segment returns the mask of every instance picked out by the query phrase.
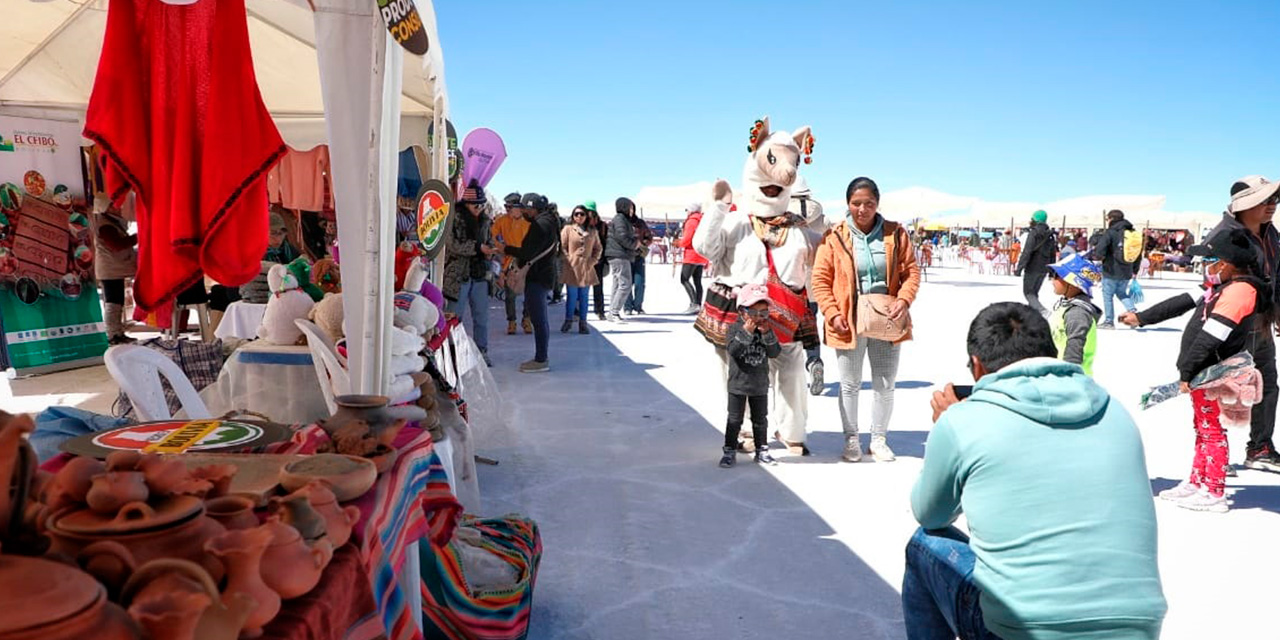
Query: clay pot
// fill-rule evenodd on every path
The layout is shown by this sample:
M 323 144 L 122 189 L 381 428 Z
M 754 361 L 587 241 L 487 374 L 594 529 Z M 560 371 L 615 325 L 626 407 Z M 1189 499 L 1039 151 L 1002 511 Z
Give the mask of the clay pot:
M 108 471 L 137 471 L 142 460 L 143 454 L 137 451 L 117 451 L 108 455 L 106 459 L 106 467 Z
M 306 542 L 313 542 L 324 536 L 327 530 L 327 523 L 323 516 L 315 510 L 310 501 L 310 495 L 303 492 L 296 492 L 283 497 L 272 498 L 270 502 L 270 510 L 279 517 L 281 521 L 297 530 Z
M 2 554 L 0 558 L 0 602 L 4 603 L 4 614 L 0 616 L 0 637 L 9 640 L 81 640 L 88 637 L 97 640 L 139 640 L 140 630 L 120 607 L 108 601 L 106 589 L 89 575 L 72 567 L 48 560 Z
M 170 639 L 231 640 L 237 638 L 248 616 L 256 607 L 256 602 L 246 594 L 238 593 L 232 596 L 233 607 L 225 606 L 214 582 L 202 568 L 188 561 L 164 559 L 153 561 L 138 569 L 125 586 L 120 602 L 129 607 L 129 613 L 147 629 L 152 640 Z
M 51 513 L 70 507 L 83 506 L 94 476 L 105 473 L 106 468 L 103 462 L 91 457 L 75 457 L 68 461 L 64 466 L 53 478 L 45 490 L 45 502 Z
M 254 512 L 254 502 L 247 498 L 239 496 L 222 496 L 205 501 L 207 515 L 220 523 L 229 530 L 254 528 L 260 523 Z
M 205 550 L 221 560 L 227 569 L 227 584 L 222 596 L 222 603 L 229 607 L 233 604 L 232 598 L 238 594 L 244 594 L 253 599 L 257 605 L 247 617 L 242 627 L 241 638 L 256 638 L 262 634 L 262 628 L 276 616 L 281 606 L 281 596 L 263 581 L 262 557 L 272 540 L 272 532 L 262 526 L 252 529 L 228 531 L 206 542 Z M 301 568 L 283 567 L 277 570 L 286 575 L 299 572 Z
M 262 577 L 268 586 L 286 600 L 306 594 L 318 584 L 324 569 L 332 558 L 334 546 L 325 538 L 312 545 L 308 545 L 296 530 L 280 521 L 278 517 L 272 516 L 260 529 L 270 533 L 272 541 L 262 560 Z
M 145 503 L 150 494 L 143 472 L 138 471 L 111 471 L 93 477 L 91 487 L 85 499 L 90 509 L 103 514 L 115 514 L 125 505 L 131 503 Z
M 231 464 L 215 464 L 200 467 L 190 470 L 191 477 L 197 480 L 208 481 L 211 485 L 211 489 L 203 496 L 207 498 L 214 498 L 227 495 L 233 478 L 238 470 L 236 466 Z
M 109 599 L 116 601 L 125 584 L 134 572 L 136 566 L 131 552 L 121 544 L 113 541 L 100 541 L 87 546 L 76 556 L 76 562 L 81 568 L 107 587 Z
M 390 446 L 379 444 L 372 454 L 366 455 L 374 464 L 379 474 L 384 473 L 391 469 L 398 457 L 398 451 Z
M 339 408 L 333 416 L 319 423 L 324 430 L 331 435 L 335 433 L 345 425 L 358 420 L 366 423 L 369 430 L 376 434 L 398 421 L 386 412 L 389 400 L 386 396 L 368 395 L 341 395 L 333 399 Z
M 212 483 L 193 477 L 185 464 L 176 456 L 154 454 L 144 455 L 138 465 L 140 471 L 144 474 L 147 485 L 152 493 L 159 496 L 186 495 L 205 496 L 212 490 Z
M 158 558 L 175 558 L 191 560 L 203 566 L 216 580 L 222 576 L 223 569 L 220 563 L 201 552 L 205 541 L 225 531 L 225 527 L 205 514 L 204 503 L 194 496 L 176 496 L 158 501 L 151 505 L 140 502 L 128 503 L 116 515 L 105 515 L 84 509 L 55 514 L 47 521 L 47 533 L 52 542 L 51 553 L 74 557 L 91 544 L 106 540 L 117 542 L 129 551 L 138 566 Z
M 326 536 L 335 548 L 343 546 L 350 539 L 352 530 L 361 515 L 359 508 L 353 505 L 343 507 L 339 505 L 335 495 L 323 482 L 317 480 L 308 484 L 298 491 L 308 494 L 311 507 L 323 517 L 326 523 Z
M 333 493 L 340 503 L 353 500 L 365 494 L 374 484 L 377 478 L 376 466 L 364 457 L 336 454 L 316 454 L 288 464 L 281 469 L 280 484 L 286 491 L 294 492 L 314 481 L 323 482 Z
M 0 543 L 17 539 L 22 532 L 23 518 L 26 513 L 26 504 L 31 496 L 31 480 L 38 465 L 34 452 L 23 437 L 34 430 L 34 424 L 28 415 L 15 416 L 0 411 Z

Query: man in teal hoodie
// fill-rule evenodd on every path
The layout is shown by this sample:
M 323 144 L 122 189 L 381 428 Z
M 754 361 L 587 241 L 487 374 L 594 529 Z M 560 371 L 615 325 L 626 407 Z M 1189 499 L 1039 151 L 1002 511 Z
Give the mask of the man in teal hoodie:
M 987 638 L 1053 640 L 1092 638 L 1157 639 L 1166 609 L 1158 571 L 1156 519 L 1140 434 L 1128 413 L 1076 365 L 1059 361 L 1048 322 L 1031 307 L 1018 303 L 997 303 L 983 310 L 968 328 L 967 349 L 976 384 L 968 398 L 960 402 L 952 385 L 934 395 L 935 424 L 928 440 L 923 468 L 911 495 L 913 513 L 921 526 L 908 544 L 902 596 L 907 637 L 912 640 Z M 971 539 L 951 526 L 964 512 Z

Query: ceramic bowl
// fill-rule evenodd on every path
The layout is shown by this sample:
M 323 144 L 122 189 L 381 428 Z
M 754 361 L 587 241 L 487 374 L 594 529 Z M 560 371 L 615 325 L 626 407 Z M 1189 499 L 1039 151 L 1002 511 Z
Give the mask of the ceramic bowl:
M 281 469 L 280 484 L 287 492 L 294 492 L 314 480 L 319 480 L 329 487 L 340 503 L 358 498 L 366 493 L 376 482 L 378 471 L 373 461 L 363 457 L 339 454 L 318 454 L 287 464 Z

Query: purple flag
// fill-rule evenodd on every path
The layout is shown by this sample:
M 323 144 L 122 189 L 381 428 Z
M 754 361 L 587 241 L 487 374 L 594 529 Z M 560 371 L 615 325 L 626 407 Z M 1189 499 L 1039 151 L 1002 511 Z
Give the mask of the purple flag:
M 470 186 L 474 179 L 481 187 L 486 187 L 504 161 L 507 155 L 502 139 L 492 130 L 485 128 L 479 128 L 468 133 L 463 142 L 462 149 L 464 156 L 463 174 L 461 184 L 465 187 Z

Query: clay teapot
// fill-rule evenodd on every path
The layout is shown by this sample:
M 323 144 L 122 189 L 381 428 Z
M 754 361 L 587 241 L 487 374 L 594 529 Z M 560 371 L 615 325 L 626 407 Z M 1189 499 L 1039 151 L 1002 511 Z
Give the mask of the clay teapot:
M 325 520 L 327 537 L 335 548 L 343 546 L 350 538 L 352 529 L 361 516 L 359 508 L 351 504 L 345 507 L 340 506 L 334 493 L 323 481 L 314 480 L 294 493 L 303 493 L 308 496 L 311 508 Z
M 38 462 L 34 452 L 23 436 L 34 430 L 34 423 L 29 415 L 13 415 L 0 411 L 0 543 L 16 541 L 21 534 L 27 502 L 31 496 L 32 482 Z
M 264 582 L 263 577 L 268 571 L 262 565 L 263 555 L 272 541 L 274 534 L 264 526 L 251 529 L 228 531 L 205 542 L 205 550 L 220 559 L 227 568 L 227 584 L 221 599 L 230 608 L 238 594 L 245 594 L 256 602 L 256 606 L 249 614 L 242 627 L 241 638 L 256 638 L 262 634 L 262 628 L 276 616 L 281 606 L 281 596 Z M 282 566 L 269 570 L 288 576 L 303 572 L 305 567 Z
M 86 496 L 86 502 L 90 509 L 101 514 L 116 514 L 128 503 L 145 503 L 150 494 L 144 475 L 141 471 L 109 471 L 93 477 L 90 489 Z
M 162 559 L 153 561 L 138 569 L 125 585 L 120 601 L 128 607 L 130 615 L 145 629 L 152 640 L 236 640 L 247 618 L 257 607 L 256 600 L 243 593 L 237 593 L 229 598 L 230 606 L 223 603 L 223 598 L 213 581 L 201 567 L 185 560 Z
M 151 503 L 135 502 L 127 504 L 116 514 L 104 515 L 88 509 L 72 510 L 54 514 L 47 519 L 47 534 L 52 542 L 51 552 L 75 558 L 85 547 L 99 541 L 110 540 L 118 543 L 130 552 L 136 567 L 159 558 L 187 559 L 200 564 L 217 580 L 223 575 L 221 563 L 201 552 L 205 541 L 225 531 L 225 527 L 206 515 L 203 501 L 193 496 L 174 496 Z
M 259 525 L 258 517 L 254 514 L 254 502 L 248 498 L 228 495 L 215 498 L 206 501 L 206 511 L 209 516 L 220 523 L 229 530 L 254 528 Z
M 94 476 L 105 473 L 106 467 L 102 461 L 89 457 L 75 457 L 68 461 L 54 476 L 45 491 L 45 503 L 49 509 L 50 513 L 57 512 L 69 507 L 83 506 L 87 495 L 91 487 Z
M 81 640 L 88 637 L 97 640 L 137 640 L 141 637 L 139 629 L 122 608 L 108 601 L 106 589 L 89 575 L 75 568 L 49 560 L 0 554 L 0 602 L 4 603 L 4 614 L 0 616 L 0 637 L 10 640 Z
M 324 536 L 327 530 L 327 521 L 313 506 L 310 501 L 310 493 L 298 491 L 285 496 L 272 498 L 270 502 L 270 511 L 275 514 L 286 524 L 297 530 L 308 543 L 313 542 Z
M 366 395 L 344 395 L 335 397 L 335 402 L 339 407 L 338 411 L 331 417 L 320 422 L 320 426 L 333 438 L 338 452 L 353 455 L 370 455 L 374 446 L 355 437 L 364 432 L 376 443 L 389 447 L 398 432 L 406 423 L 405 419 L 394 417 L 387 409 L 389 400 L 386 396 Z M 358 447 L 343 443 L 358 443 Z M 338 438 L 339 433 L 344 437 Z
M 259 529 L 270 534 L 271 543 L 262 559 L 261 569 L 264 582 L 285 600 L 306 594 L 318 584 L 323 571 L 332 558 L 333 546 L 326 537 L 309 546 L 303 539 L 296 529 L 282 522 L 278 516 L 273 516 Z

